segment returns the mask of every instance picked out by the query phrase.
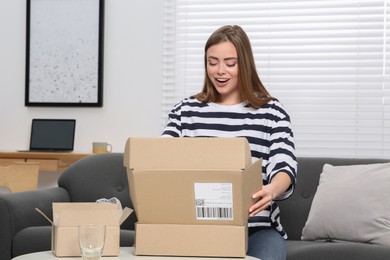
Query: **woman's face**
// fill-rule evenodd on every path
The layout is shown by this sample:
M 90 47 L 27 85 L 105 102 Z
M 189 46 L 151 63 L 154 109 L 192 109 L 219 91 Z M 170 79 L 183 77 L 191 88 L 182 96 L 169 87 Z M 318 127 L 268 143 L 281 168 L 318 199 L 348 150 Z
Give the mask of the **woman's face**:
M 232 105 L 237 104 L 242 102 L 242 97 L 241 99 L 238 83 L 238 61 L 237 52 L 235 46 L 230 42 L 221 42 L 223 43 L 216 44 L 209 47 L 206 54 L 207 60 L 207 74 L 220 96 L 218 103 L 226 105 Z

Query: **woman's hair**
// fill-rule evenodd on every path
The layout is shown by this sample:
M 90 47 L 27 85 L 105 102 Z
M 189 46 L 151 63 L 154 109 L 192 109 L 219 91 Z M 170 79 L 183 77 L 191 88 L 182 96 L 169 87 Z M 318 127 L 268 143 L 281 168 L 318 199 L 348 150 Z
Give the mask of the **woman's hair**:
M 228 25 L 220 28 L 211 35 L 207 41 L 204 50 L 204 60 L 205 72 L 204 85 L 202 91 L 194 96 L 197 99 L 202 102 L 216 102 L 219 94 L 213 85 L 207 74 L 207 50 L 212 46 L 224 42 L 230 42 L 235 46 L 238 57 L 238 83 L 240 90 L 241 97 L 253 108 L 259 108 L 273 99 L 263 85 L 257 73 L 255 63 L 249 38 L 242 28 L 236 25 L 232 26 Z

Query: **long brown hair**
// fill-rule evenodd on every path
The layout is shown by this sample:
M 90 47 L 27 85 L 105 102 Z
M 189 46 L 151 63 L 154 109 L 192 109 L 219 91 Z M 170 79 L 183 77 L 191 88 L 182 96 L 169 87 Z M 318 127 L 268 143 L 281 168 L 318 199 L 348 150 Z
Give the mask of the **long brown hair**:
M 213 85 L 207 74 L 207 50 L 212 46 L 224 42 L 230 42 L 235 46 L 238 57 L 238 83 L 240 90 L 241 97 L 253 108 L 259 108 L 273 99 L 265 88 L 260 79 L 257 72 L 255 63 L 249 38 L 242 28 L 236 25 L 228 25 L 220 28 L 213 33 L 206 42 L 204 50 L 204 64 L 205 70 L 204 85 L 202 91 L 194 96 L 197 99 L 202 102 L 216 102 L 219 94 Z

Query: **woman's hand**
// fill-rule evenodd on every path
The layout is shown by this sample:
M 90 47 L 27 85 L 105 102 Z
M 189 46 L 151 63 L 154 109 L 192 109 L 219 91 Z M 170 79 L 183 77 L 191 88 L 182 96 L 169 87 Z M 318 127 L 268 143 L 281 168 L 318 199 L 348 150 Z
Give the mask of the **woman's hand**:
M 270 206 L 273 200 L 282 194 L 288 189 L 291 184 L 291 179 L 287 173 L 283 172 L 279 172 L 272 180 L 269 184 L 263 186 L 261 190 L 258 191 L 252 195 L 253 205 L 249 209 L 249 216 L 251 217 Z
M 253 216 L 257 214 L 259 212 L 269 207 L 274 199 L 274 197 L 272 193 L 272 186 L 271 188 L 269 183 L 268 185 L 263 186 L 262 189 L 252 195 L 253 203 L 249 210 L 249 216 Z

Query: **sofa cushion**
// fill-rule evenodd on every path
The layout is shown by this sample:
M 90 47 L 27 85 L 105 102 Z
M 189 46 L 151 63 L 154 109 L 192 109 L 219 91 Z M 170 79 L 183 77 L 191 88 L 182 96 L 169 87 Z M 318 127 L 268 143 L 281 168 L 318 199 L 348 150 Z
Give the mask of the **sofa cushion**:
M 13 257 L 34 252 L 51 250 L 51 226 L 35 226 L 33 227 L 28 227 L 23 229 L 14 236 L 13 243 Z
M 318 260 L 341 259 L 366 260 L 369 259 L 381 260 L 385 260 L 389 259 L 390 252 L 390 248 L 387 247 L 369 244 L 352 242 L 332 242 L 310 241 L 296 241 L 286 240 L 287 254 L 287 260 L 294 260 L 313 259 Z
M 371 243 L 390 247 L 390 188 L 390 163 L 382 164 L 353 165 L 345 166 L 333 166 L 325 163 L 321 175 L 319 185 L 312 204 L 309 214 L 308 219 L 302 232 L 302 240 L 338 240 Z

